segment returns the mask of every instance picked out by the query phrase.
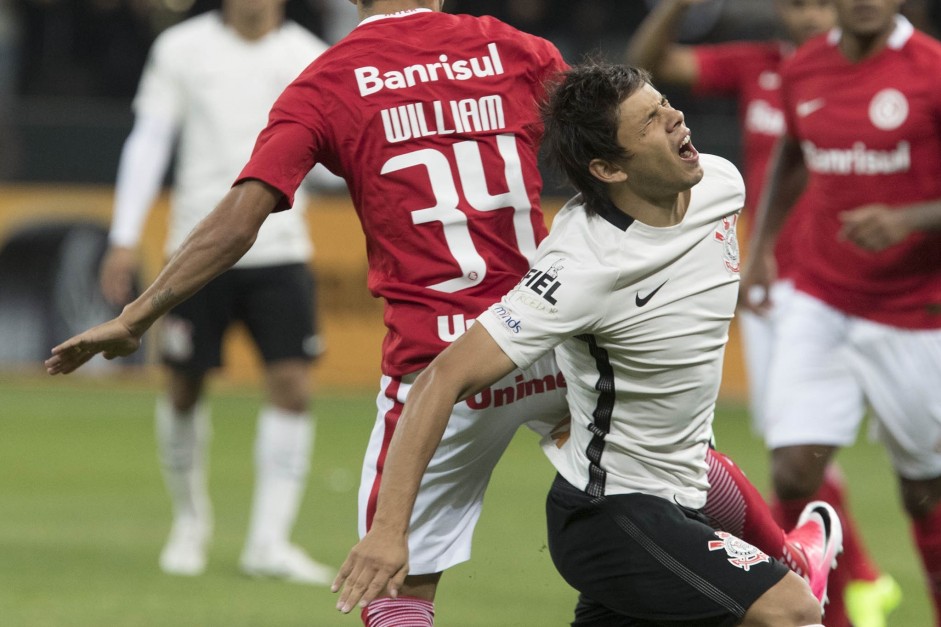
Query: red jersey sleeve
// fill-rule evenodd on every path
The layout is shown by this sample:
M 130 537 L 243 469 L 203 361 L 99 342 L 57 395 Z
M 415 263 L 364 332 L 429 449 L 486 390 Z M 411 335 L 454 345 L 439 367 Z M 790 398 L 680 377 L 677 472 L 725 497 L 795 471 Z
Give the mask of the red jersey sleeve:
M 316 130 L 320 116 L 316 107 L 312 107 L 301 92 L 306 90 L 296 81 L 286 89 L 272 107 L 267 126 L 259 135 L 249 161 L 236 179 L 235 185 L 247 179 L 259 180 L 279 190 L 284 195 L 274 211 L 289 209 L 293 204 L 295 192 L 305 177 L 317 162 L 317 155 L 322 141 Z
M 696 83 L 693 87 L 693 91 L 699 95 L 724 96 L 734 96 L 741 90 L 742 84 L 747 77 L 743 71 L 752 65 L 756 55 L 755 45 L 748 42 L 737 42 L 733 43 L 697 46 L 692 49 L 698 66 L 698 77 Z

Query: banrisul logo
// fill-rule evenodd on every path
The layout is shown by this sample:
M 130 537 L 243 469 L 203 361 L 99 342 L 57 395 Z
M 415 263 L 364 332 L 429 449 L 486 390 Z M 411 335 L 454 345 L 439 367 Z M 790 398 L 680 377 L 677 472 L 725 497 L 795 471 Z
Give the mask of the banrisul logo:
M 476 78 L 482 78 L 504 74 L 505 70 L 496 43 L 490 43 L 487 47 L 487 54 L 477 57 L 462 59 L 452 59 L 446 54 L 440 54 L 437 62 L 410 65 L 402 68 L 383 71 L 373 66 L 357 67 L 354 72 L 361 96 L 368 96 L 388 89 L 395 90 L 408 88 L 420 83 L 444 81 L 464 81 Z

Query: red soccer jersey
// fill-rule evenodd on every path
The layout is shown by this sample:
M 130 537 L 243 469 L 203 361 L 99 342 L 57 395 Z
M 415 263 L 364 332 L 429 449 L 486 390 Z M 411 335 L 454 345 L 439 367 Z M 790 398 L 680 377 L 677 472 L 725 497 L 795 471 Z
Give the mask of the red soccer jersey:
M 318 161 L 345 178 L 366 237 L 369 289 L 386 302 L 382 372 L 397 377 L 425 366 L 481 312 L 517 283 L 547 231 L 540 207 L 541 181 L 536 160 L 542 129 L 537 106 L 545 97 L 545 82 L 566 67 L 556 47 L 544 40 L 519 31 L 495 19 L 417 10 L 364 20 L 352 33 L 314 61 L 280 97 L 240 179 L 260 179 L 284 193 L 283 209 L 291 203 L 293 193 L 311 167 Z
M 697 95 L 733 97 L 737 100 L 743 148 L 748 237 L 754 225 L 755 210 L 760 199 L 768 168 L 777 140 L 784 134 L 785 124 L 781 101 L 779 68 L 784 59 L 793 54 L 793 46 L 784 42 L 735 42 L 693 47 L 699 73 L 694 89 Z M 789 218 L 777 241 L 775 252 L 779 275 L 788 278 L 793 264 L 793 250 L 798 222 L 796 214 Z
M 839 30 L 809 41 L 782 69 L 784 107 L 789 132 L 801 145 L 810 177 L 801 203 L 805 205 L 807 222 L 797 247 L 796 287 L 850 314 L 905 328 L 941 328 L 941 234 L 917 234 L 881 253 L 869 253 L 838 237 L 841 212 L 872 203 L 899 206 L 941 198 L 941 87 L 936 76 L 941 63 L 941 44 L 916 30 L 900 16 L 885 49 L 858 63 L 850 63 L 838 49 Z

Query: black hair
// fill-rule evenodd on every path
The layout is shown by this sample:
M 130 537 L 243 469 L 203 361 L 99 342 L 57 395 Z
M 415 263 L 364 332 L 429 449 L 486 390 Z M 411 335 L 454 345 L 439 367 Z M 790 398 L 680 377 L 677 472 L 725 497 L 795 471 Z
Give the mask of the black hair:
M 619 144 L 617 136 L 622 102 L 650 81 L 650 74 L 639 68 L 589 61 L 561 74 L 549 89 L 549 96 L 542 108 L 544 131 L 542 150 L 550 164 L 561 170 L 574 188 L 581 193 L 587 210 L 594 214 L 610 202 L 606 184 L 591 174 L 588 167 L 592 160 L 599 159 L 614 162 L 630 158 L 629 153 Z

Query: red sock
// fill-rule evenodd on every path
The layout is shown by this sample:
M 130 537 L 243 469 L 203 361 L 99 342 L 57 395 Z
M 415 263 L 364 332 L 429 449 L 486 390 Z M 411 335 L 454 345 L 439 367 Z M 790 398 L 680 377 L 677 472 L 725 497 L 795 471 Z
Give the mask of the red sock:
M 781 527 L 774 519 L 765 500 L 739 467 L 727 456 L 711 449 L 707 458 L 709 465 L 708 477 L 710 484 L 706 505 L 702 511 L 721 529 L 733 534 L 779 560 L 783 558 L 785 534 Z
M 941 504 L 939 502 L 929 514 L 921 518 L 912 520 L 912 528 L 916 546 L 921 558 L 928 579 L 929 591 L 935 610 L 935 625 L 941 627 Z
M 433 627 L 434 621 L 434 606 L 433 602 L 413 597 L 400 596 L 395 598 L 383 597 L 370 602 L 361 612 L 361 618 L 365 627 Z
M 836 509 L 840 516 L 843 529 L 843 552 L 839 559 L 839 568 L 846 571 L 851 580 L 875 581 L 880 575 L 878 567 L 874 564 L 866 551 L 848 507 L 845 485 L 843 481 L 842 474 L 837 466 L 831 463 L 826 470 L 823 483 L 814 497 L 815 500 L 822 500 L 830 504 Z

